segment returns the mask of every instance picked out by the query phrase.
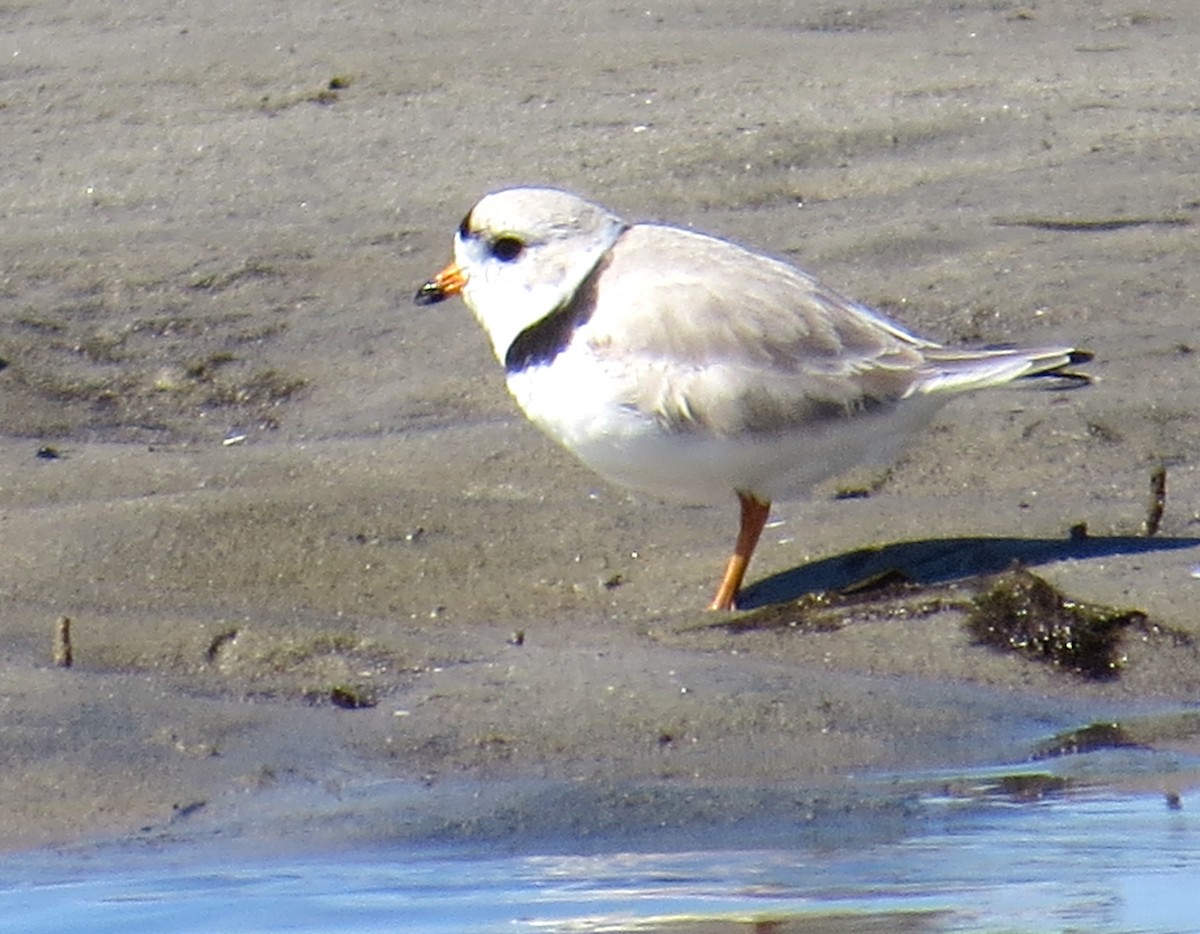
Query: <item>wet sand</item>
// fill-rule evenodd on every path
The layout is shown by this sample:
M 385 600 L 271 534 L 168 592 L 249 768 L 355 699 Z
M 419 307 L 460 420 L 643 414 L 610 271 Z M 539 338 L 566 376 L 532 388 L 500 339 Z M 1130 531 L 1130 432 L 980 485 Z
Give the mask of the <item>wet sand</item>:
M 0 214 L 0 624 L 4 638 L 0 842 L 5 848 L 241 822 L 294 793 L 313 806 L 277 819 L 302 834 L 310 815 L 382 780 L 420 789 L 417 820 L 363 830 L 349 805 L 322 831 L 332 836 L 461 826 L 463 787 L 484 788 L 489 811 L 570 834 L 686 812 L 695 789 L 741 789 L 748 814 L 763 804 L 752 788 L 830 789 L 862 773 L 1021 762 L 1048 736 L 1098 718 L 1142 718 L 1199 696 L 1200 518 L 1195 167 L 1200 159 L 1194 80 L 1200 11 L 1180 0 L 1153 6 L 879 3 L 849 11 L 815 4 L 602 10 L 537 4 L 509 14 L 452 3 L 404 12 L 361 4 L 251 8 L 10 4 L 1 11 Z M 1087 390 L 991 392 L 954 404 L 891 472 L 832 483 L 809 502 L 782 503 L 755 559 L 749 602 L 775 615 L 735 632 L 701 611 L 732 541 L 736 511 L 667 505 L 605 486 L 518 416 L 482 334 L 461 305 L 414 308 L 411 293 L 447 260 L 453 227 L 482 192 L 518 182 L 579 190 L 629 217 L 689 224 L 792 259 L 838 288 L 945 342 L 1069 342 L 1095 351 Z M 964 601 L 1015 558 L 1079 601 L 1144 611 L 1149 623 L 1125 633 L 1119 677 L 1098 681 L 972 642 Z M 777 616 L 779 603 L 896 567 L 935 586 L 850 610 Z M 1159 535 L 1141 537 L 1152 468 L 1167 464 L 1168 496 Z M 529 780 L 577 790 L 590 807 L 526 805 Z M 52 635 L 61 615 L 72 619 L 73 667 L 52 664 Z M 1194 752 L 1196 734 L 1175 720 L 1143 741 Z M 629 787 L 661 791 L 629 805 Z

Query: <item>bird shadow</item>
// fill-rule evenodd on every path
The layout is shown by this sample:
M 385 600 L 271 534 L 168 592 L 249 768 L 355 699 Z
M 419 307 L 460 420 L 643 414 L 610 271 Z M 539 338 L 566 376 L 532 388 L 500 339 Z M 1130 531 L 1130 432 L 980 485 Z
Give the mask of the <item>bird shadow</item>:
M 1015 564 L 1028 567 L 1069 559 L 1087 559 L 1175 550 L 1200 547 L 1200 538 L 1169 538 L 1126 536 L 1080 536 L 1061 539 L 1040 539 L 997 537 L 969 537 L 918 540 L 864 548 L 812 562 L 765 578 L 739 591 L 738 610 L 749 610 L 792 601 L 813 593 L 843 591 L 874 579 L 899 578 L 916 585 L 936 585 L 1005 571 Z

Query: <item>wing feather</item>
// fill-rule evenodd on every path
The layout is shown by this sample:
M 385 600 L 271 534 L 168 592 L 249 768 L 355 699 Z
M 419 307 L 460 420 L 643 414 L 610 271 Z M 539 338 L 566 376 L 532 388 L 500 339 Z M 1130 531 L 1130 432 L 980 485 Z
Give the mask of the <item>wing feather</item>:
M 868 308 L 848 300 L 797 269 L 721 240 L 666 226 L 638 225 L 624 232 L 585 288 L 592 310 L 584 329 L 591 348 L 623 375 L 627 404 L 675 429 L 699 430 L 722 435 L 784 430 L 892 403 L 911 394 L 920 380 L 925 350 L 937 348 Z

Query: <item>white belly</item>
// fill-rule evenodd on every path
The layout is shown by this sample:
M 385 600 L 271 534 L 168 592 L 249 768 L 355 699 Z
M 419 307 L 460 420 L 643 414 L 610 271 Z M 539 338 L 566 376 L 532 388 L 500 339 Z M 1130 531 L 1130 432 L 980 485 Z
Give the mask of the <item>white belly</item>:
M 863 463 L 887 463 L 898 454 L 907 440 L 927 423 L 943 400 L 929 396 L 916 396 L 889 408 L 801 425 L 787 432 L 719 436 L 696 430 L 671 430 L 656 419 L 622 404 L 620 380 L 589 354 L 569 347 L 549 365 L 532 367 L 509 375 L 509 390 L 530 419 L 592 469 L 615 484 L 669 498 L 698 503 L 726 503 L 735 492 L 750 493 L 766 501 L 804 495 L 813 485 Z

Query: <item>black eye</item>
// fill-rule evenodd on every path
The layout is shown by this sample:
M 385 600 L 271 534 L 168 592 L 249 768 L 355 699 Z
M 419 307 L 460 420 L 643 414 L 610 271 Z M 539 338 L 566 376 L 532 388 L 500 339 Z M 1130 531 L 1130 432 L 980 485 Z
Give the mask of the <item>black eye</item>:
M 523 251 L 525 246 L 521 240 L 512 236 L 502 236 L 492 241 L 490 250 L 493 256 L 503 262 L 510 262 L 518 258 Z

